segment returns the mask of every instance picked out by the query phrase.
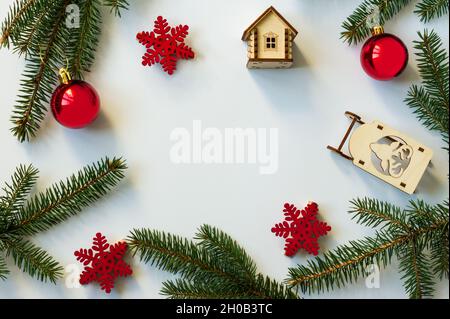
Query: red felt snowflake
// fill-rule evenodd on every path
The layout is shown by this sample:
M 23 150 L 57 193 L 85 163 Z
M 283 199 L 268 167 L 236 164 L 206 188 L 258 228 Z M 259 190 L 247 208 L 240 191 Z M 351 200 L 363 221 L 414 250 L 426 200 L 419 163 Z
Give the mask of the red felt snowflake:
M 294 256 L 298 250 L 303 249 L 314 256 L 318 255 L 319 247 L 318 238 L 326 235 L 332 228 L 325 223 L 317 220 L 318 210 L 318 205 L 312 201 L 302 210 L 297 209 L 294 205 L 286 203 L 283 210 L 285 217 L 285 221 L 277 224 L 272 228 L 272 233 L 279 237 L 282 237 L 286 239 L 285 252 L 286 256 Z
M 125 277 L 132 274 L 132 268 L 122 260 L 126 252 L 128 243 L 120 242 L 113 245 L 108 244 L 106 238 L 101 233 L 97 233 L 93 240 L 93 244 L 92 249 L 81 249 L 75 252 L 74 254 L 77 258 L 85 267 L 80 277 L 80 284 L 85 285 L 95 281 L 99 283 L 101 287 L 106 293 L 110 293 L 114 286 L 114 280 L 118 277 Z
M 176 69 L 177 61 L 179 59 L 192 59 L 195 55 L 194 51 L 183 42 L 188 34 L 189 27 L 186 25 L 179 25 L 174 28 L 170 27 L 166 19 L 160 16 L 159 16 L 155 22 L 155 26 L 153 32 L 141 32 L 137 34 L 137 38 L 140 43 L 146 46 L 147 50 L 142 59 L 142 64 L 145 66 L 151 66 L 157 63 L 161 64 L 165 72 L 172 75 Z

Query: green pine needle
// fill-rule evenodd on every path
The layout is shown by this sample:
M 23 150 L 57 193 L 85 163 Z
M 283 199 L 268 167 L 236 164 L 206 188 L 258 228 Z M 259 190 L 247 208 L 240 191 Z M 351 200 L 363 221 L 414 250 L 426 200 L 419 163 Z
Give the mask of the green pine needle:
M 0 278 L 1 280 L 5 280 L 7 277 L 9 273 L 9 270 L 7 268 L 6 262 L 3 256 L 0 255 Z
M 433 267 L 433 273 L 441 280 L 449 278 L 449 244 L 449 234 L 448 230 L 449 228 L 448 223 L 441 232 L 436 231 L 430 243 L 430 253 L 432 261 Z
M 103 0 L 103 5 L 107 6 L 111 8 L 111 12 L 114 12 L 116 16 L 121 16 L 121 11 L 123 10 L 127 10 L 129 5 L 128 1 L 126 0 Z
M 367 267 L 376 264 L 381 266 L 385 266 L 390 263 L 396 247 L 396 245 L 404 243 L 407 239 L 403 237 L 396 238 L 385 232 L 380 231 L 372 238 L 368 237 L 364 239 L 349 242 L 349 244 L 340 246 L 333 251 L 328 251 L 321 257 L 317 257 L 307 262 L 307 265 L 298 265 L 297 267 L 289 269 L 289 277 L 286 281 L 289 285 L 299 287 L 303 293 L 312 293 L 329 291 L 356 282 L 358 278 L 365 276 Z
M 174 281 L 169 280 L 163 283 L 163 287 L 160 293 L 170 299 L 237 299 L 241 296 L 239 290 L 230 291 L 230 289 L 219 286 L 213 287 L 200 281 L 196 282 L 181 279 L 177 279 Z
M 353 13 L 342 24 L 343 31 L 341 33 L 341 38 L 350 45 L 358 43 L 366 39 L 371 33 L 370 27 L 368 25 L 368 21 L 372 13 L 372 9 L 375 5 L 379 8 L 380 16 L 380 25 L 382 26 L 397 14 L 412 1 L 410 0 L 365 0 L 361 5 L 357 7 Z
M 32 167 L 19 166 L 13 176 L 11 182 L 4 187 L 4 196 L 0 197 L 0 252 L 12 256 L 14 261 L 19 268 L 40 280 L 54 282 L 62 276 L 62 269 L 53 258 L 40 248 L 35 246 L 27 240 L 27 237 L 46 230 L 58 224 L 79 213 L 84 208 L 92 204 L 108 193 L 123 178 L 126 165 L 122 159 L 118 158 L 110 159 L 106 158 L 84 168 L 75 174 L 27 200 L 29 193 L 36 183 L 38 171 Z M 4 278 L 8 273 L 4 259 L 0 254 L 0 278 Z
M 48 253 L 28 241 L 18 240 L 14 240 L 6 242 L 7 248 L 7 256 L 12 255 L 15 264 L 24 272 L 28 273 L 31 277 L 39 279 L 41 281 L 45 282 L 49 281 L 56 284 L 57 279 L 61 278 L 64 272 L 64 268 L 57 263 Z
M 6 47 L 10 48 L 11 38 L 16 37 L 27 24 L 33 15 L 33 7 L 40 0 L 15 0 L 11 6 L 8 15 L 2 24 L 1 29 L 0 46 Z
M 293 291 L 278 283 L 256 272 L 256 265 L 242 248 L 230 237 L 216 228 L 204 224 L 196 236 L 197 243 L 181 237 L 146 229 L 133 230 L 127 240 L 132 251 L 140 256 L 141 260 L 158 268 L 181 276 L 179 280 L 165 282 L 161 293 L 169 298 L 198 299 L 216 299 L 220 298 L 237 299 L 294 299 L 298 297 Z
M 202 225 L 200 228 L 196 238 L 194 239 L 198 240 L 198 245 L 207 251 L 213 252 L 215 256 L 222 260 L 223 264 L 229 271 L 233 271 L 244 281 L 253 280 L 257 274 L 257 271 L 255 263 L 242 247 L 228 235 L 216 228 L 208 225 Z
M 352 219 L 356 219 L 359 224 L 370 227 L 377 227 L 382 224 L 385 227 L 401 230 L 408 230 L 409 226 L 407 223 L 407 216 L 405 212 L 391 204 L 367 198 L 362 199 L 358 199 L 351 201 L 351 205 L 355 208 L 349 212 L 354 215 Z
M 28 197 L 31 190 L 34 186 L 38 177 L 38 170 L 30 165 L 28 166 L 20 165 L 16 170 L 13 175 L 10 183 L 5 183 L 5 187 L 3 189 L 4 195 L 0 197 L 0 225 L 8 221 L 12 214 L 16 214 L 21 208 Z
M 47 37 L 48 31 L 51 27 L 49 13 L 49 3 L 50 1 L 50 8 L 55 6 L 57 0 L 48 0 L 48 1 L 36 0 L 29 9 L 29 14 L 25 19 L 23 24 L 18 31 L 11 36 L 11 41 L 13 45 L 13 51 L 21 55 L 27 56 L 42 46 L 41 42 L 43 38 Z
M 414 40 L 419 71 L 422 81 L 422 86 L 412 85 L 405 100 L 407 104 L 414 112 L 419 120 L 430 130 L 440 132 L 448 147 L 449 117 L 449 65 L 448 54 L 444 48 L 441 40 L 437 34 L 433 31 L 430 32 L 426 30 L 423 33 L 419 32 L 419 40 Z
M 55 69 L 62 63 L 64 54 L 65 41 L 68 37 L 67 30 L 64 25 L 65 17 L 65 9 L 69 3 L 69 0 L 58 0 L 55 5 L 49 8 L 46 17 L 42 23 L 46 32 L 49 32 L 48 40 L 41 43 L 47 43 L 45 48 L 40 47 L 28 55 L 26 69 L 23 75 L 22 84 L 20 91 L 11 120 L 14 126 L 11 130 L 14 135 L 22 142 L 27 141 L 34 137 L 46 113 L 48 104 L 53 90 L 58 82 L 58 78 Z
M 32 197 L 22 209 L 17 214 L 15 223 L 8 228 L 8 232 L 13 234 L 22 236 L 33 235 L 39 232 L 44 231 L 78 213 L 85 207 L 89 206 L 99 199 L 104 196 L 124 177 L 123 172 L 126 166 L 122 159 L 111 159 L 105 158 L 98 162 L 86 167 L 82 170 L 68 178 L 63 182 L 58 183 L 49 188 L 45 191 Z
M 434 292 L 434 278 L 431 266 L 431 260 L 428 259 L 423 250 L 423 247 L 418 247 L 417 242 L 413 239 L 408 242 L 408 244 L 403 246 L 398 254 L 398 257 L 400 261 L 400 272 L 404 274 L 401 279 L 404 281 L 404 286 L 411 299 L 421 299 L 425 297 L 432 297 Z
M 435 18 L 438 18 L 444 15 L 448 14 L 449 6 L 449 0 L 422 0 L 422 2 L 418 3 L 414 12 L 418 14 L 422 22 L 428 22 Z
M 100 0 L 85 0 L 79 1 L 80 9 L 80 27 L 78 28 L 69 29 L 70 43 L 68 47 L 67 54 L 69 58 L 70 73 L 75 78 L 82 79 L 85 72 L 89 72 L 91 67 L 94 63 L 96 50 L 101 32 L 100 28 L 102 21 L 100 10 Z

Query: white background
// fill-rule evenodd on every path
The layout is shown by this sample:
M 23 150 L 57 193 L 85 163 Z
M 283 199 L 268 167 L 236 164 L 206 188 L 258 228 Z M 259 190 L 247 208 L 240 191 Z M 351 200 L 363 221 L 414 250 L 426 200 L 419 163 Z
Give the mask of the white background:
M 291 259 L 283 255 L 283 240 L 270 233 L 271 226 L 282 219 L 282 205 L 287 201 L 303 206 L 309 199 L 318 202 L 321 208 L 321 218 L 334 227 L 331 234 L 319 241 L 323 251 L 373 233 L 371 229 L 357 225 L 347 213 L 350 199 L 367 196 L 379 198 L 404 207 L 413 198 L 374 178 L 326 150 L 326 144 L 337 144 L 349 123 L 342 113 L 350 109 L 369 121 L 378 119 L 424 143 L 435 151 L 432 168 L 428 170 L 419 186 L 417 196 L 431 203 L 437 203 L 448 197 L 448 155 L 442 148 L 440 137 L 424 128 L 403 102 L 410 84 L 419 81 L 412 45 L 416 32 L 426 27 L 436 29 L 448 47 L 448 15 L 425 26 L 413 13 L 415 1 L 386 26 L 386 30 L 402 38 L 410 50 L 410 63 L 404 74 L 392 82 L 378 82 L 367 77 L 359 66 L 359 46 L 349 47 L 340 40 L 341 23 L 361 1 L 357 0 L 234 0 L 222 1 L 200 0 L 132 0 L 131 9 L 119 20 L 106 13 L 96 64 L 86 79 L 97 88 L 102 98 L 102 114 L 96 123 L 84 130 L 69 130 L 59 126 L 50 113 L 34 142 L 21 144 L 10 134 L 10 117 L 24 65 L 23 60 L 4 49 L 0 51 L 0 150 L 1 156 L 0 181 L 6 181 L 18 163 L 33 163 L 40 171 L 39 190 L 106 155 L 124 156 L 128 161 L 127 179 L 110 196 L 66 222 L 32 239 L 46 249 L 63 265 L 76 264 L 73 252 L 80 247 L 88 247 L 94 234 L 101 230 L 112 242 L 125 238 L 133 227 L 149 227 L 191 237 L 202 223 L 218 226 L 231 235 L 248 250 L 262 272 L 280 280 L 286 278 L 288 268 L 311 258 L 303 252 Z M 277 175 L 261 176 L 256 165 L 173 165 L 169 159 L 170 134 L 177 126 L 191 129 L 193 120 L 201 120 L 205 127 L 228 128 L 278 128 L 280 136 L 279 169 Z M 10 276 L 7 281 L 0 282 L 0 298 L 158 298 L 162 281 L 174 277 L 132 259 L 133 277 L 119 280 L 113 294 L 106 296 L 96 284 L 73 290 L 66 288 L 64 278 L 56 285 L 41 283 L 18 270 L 9 259 Z M 243 30 L 272 3 L 300 31 L 295 52 L 296 66 L 289 70 L 246 70 L 246 46 L 240 39 Z M 140 63 L 144 48 L 134 40 L 137 32 L 151 29 L 157 15 L 163 15 L 172 24 L 189 24 L 191 33 L 187 41 L 198 54 L 194 61 L 180 61 L 177 73 L 171 77 L 162 72 L 159 65 L 153 68 L 143 68 Z M 381 289 L 367 289 L 363 280 L 340 290 L 312 297 L 333 298 L 406 298 L 395 263 L 381 272 Z M 437 296 L 448 298 L 448 282 L 437 284 Z M 0 1 L 0 17 L 5 18 L 10 1 Z

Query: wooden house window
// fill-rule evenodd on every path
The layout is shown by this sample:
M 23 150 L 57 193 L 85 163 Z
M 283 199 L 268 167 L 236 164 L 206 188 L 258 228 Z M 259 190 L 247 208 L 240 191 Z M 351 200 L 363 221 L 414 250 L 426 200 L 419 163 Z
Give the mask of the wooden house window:
M 266 51 L 276 51 L 278 48 L 278 35 L 277 35 L 274 33 L 271 32 L 264 35 L 265 46 L 264 47 Z

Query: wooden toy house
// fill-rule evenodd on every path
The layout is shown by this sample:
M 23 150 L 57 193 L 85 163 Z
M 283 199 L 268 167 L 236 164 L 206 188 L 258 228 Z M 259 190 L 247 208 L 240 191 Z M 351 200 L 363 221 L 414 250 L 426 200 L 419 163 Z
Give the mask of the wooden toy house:
M 294 63 L 292 50 L 293 42 L 298 32 L 274 7 L 270 7 L 248 28 L 245 31 L 241 39 L 247 42 L 248 46 L 248 59 L 247 67 L 256 69 L 263 68 L 290 68 Z

